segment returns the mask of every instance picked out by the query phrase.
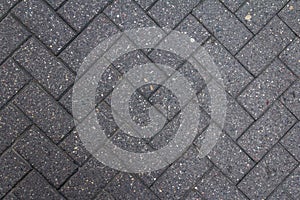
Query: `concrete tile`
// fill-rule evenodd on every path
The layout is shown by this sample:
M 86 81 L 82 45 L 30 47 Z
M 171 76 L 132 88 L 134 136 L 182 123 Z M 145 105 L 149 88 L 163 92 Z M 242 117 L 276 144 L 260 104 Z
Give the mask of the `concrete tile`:
M 238 98 L 238 100 L 251 115 L 256 119 L 268 108 L 269 108 L 272 103 L 291 85 L 296 78 L 279 60 L 275 60 L 270 66 L 244 90 Z
M 292 32 L 278 17 L 274 17 L 249 43 L 237 54 L 236 58 L 252 73 L 256 76 L 258 76 L 272 61 L 294 38 L 295 36 Z
M 210 1 L 206 0 L 198 5 L 196 9 L 194 9 L 193 14 L 203 23 L 205 27 L 209 29 L 215 36 L 232 54 L 236 54 L 241 47 L 248 42 L 251 37 L 252 37 L 252 33 L 231 13 L 224 7 L 222 3 L 216 0 Z
M 53 55 L 52 55 L 37 41 L 33 39 L 30 39 L 18 50 L 14 56 L 15 60 L 22 66 L 42 85 L 56 98 L 58 98 L 73 82 L 75 78 L 73 74 Z
M 77 200 L 86 199 L 90 199 L 97 195 L 106 185 L 118 172 L 103 165 L 94 158 L 92 158 L 82 167 L 79 170 L 76 174 L 71 177 L 67 182 L 60 190 L 66 197 L 72 199 Z
M 35 168 L 46 177 L 47 180 L 51 182 L 54 186 L 58 188 L 74 171 L 77 167 L 67 155 L 67 154 L 60 149 L 47 138 L 35 127 L 34 127 L 22 134 L 22 138 L 14 145 L 14 149 L 31 164 Z
M 69 0 L 68 2 L 61 7 L 58 11 L 59 14 L 69 23 L 78 31 L 82 29 L 95 15 L 105 8 L 108 3 L 110 3 L 110 0 L 87 0 L 83 1 L 77 0 Z
M 238 143 L 255 161 L 259 161 L 270 149 L 293 125 L 296 121 L 295 117 L 280 103 L 276 102 L 273 106 L 246 131 L 243 135 L 239 138 Z
M 1 75 L 0 73 L 0 85 L 1 83 L 0 94 L 1 97 L 0 102 L 0 107 L 1 107 L 12 97 L 31 79 L 29 75 L 20 68 L 13 60 L 10 59 L 0 66 Z
M 299 12 L 300 6 L 300 2 L 296 0 L 291 0 L 286 5 L 281 11 L 278 15 L 290 28 L 300 36 L 300 27 L 299 22 L 300 18 L 299 16 L 300 10 Z
M 26 162 L 15 153 L 11 150 L 9 150 L 2 155 L 1 154 L 0 161 L 0 198 L 4 197 L 5 193 L 6 193 L 11 189 L 14 187 L 14 186 L 31 168 Z
M 300 40 L 299 38 L 296 38 L 280 55 L 279 58 L 286 64 L 287 64 L 290 69 L 299 77 L 300 77 Z
M 149 8 L 153 3 L 157 1 L 158 0 L 136 0 L 137 3 L 145 10 Z
M 1 48 L 0 55 L 0 63 L 2 63 L 18 46 L 22 44 L 22 43 L 29 35 L 29 33 L 15 20 L 10 16 L 8 16 L 0 22 L 0 33 L 1 31 L 0 39 L 1 43 L 0 44 L 0 50 Z
M 299 91 L 300 85 L 300 81 L 296 81 L 284 94 L 281 99 L 281 102 L 286 105 L 293 114 L 299 119 L 300 119 L 300 89 Z
M 221 0 L 221 2 L 222 2 L 233 12 L 237 11 L 238 9 L 246 0 Z
M 283 149 L 280 145 L 276 145 L 264 158 L 261 162 L 256 165 L 242 181 L 237 186 L 251 199 L 265 199 L 279 184 L 291 171 L 295 167 L 297 163 L 288 153 L 287 151 Z
M 271 18 L 275 16 L 278 11 L 289 1 L 287 0 L 283 0 L 271 1 L 265 0 L 262 0 L 258 1 L 247 1 L 236 13 L 236 14 L 244 24 L 246 24 L 251 31 L 256 34 L 260 29 L 264 27 Z
M 35 123 L 56 143 L 62 139 L 74 126 L 73 119 L 61 106 L 35 83 L 32 83 L 26 87 L 14 101 L 19 108 Z
M 12 8 L 18 1 L 19 0 L 2 0 L 0 6 L 0 18 Z
M 299 183 L 300 175 L 300 167 L 298 166 L 294 171 L 294 172 L 290 174 L 288 178 L 283 182 L 282 187 L 282 188 L 285 192 L 286 193 L 294 199 L 299 199 L 300 195 L 300 181 Z
M 299 161 L 300 161 L 300 145 L 299 147 L 300 139 L 300 122 L 298 122 L 284 137 L 281 141 L 281 145 L 282 143 L 284 147 Z

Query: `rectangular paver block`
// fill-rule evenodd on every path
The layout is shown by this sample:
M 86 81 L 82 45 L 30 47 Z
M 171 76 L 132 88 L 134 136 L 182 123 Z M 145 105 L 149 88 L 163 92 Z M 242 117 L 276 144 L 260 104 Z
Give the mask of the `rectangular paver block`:
M 300 35 L 300 23 L 299 25 L 300 17 L 300 2 L 297 0 L 291 0 L 281 11 L 278 15 L 291 29 L 299 35 Z

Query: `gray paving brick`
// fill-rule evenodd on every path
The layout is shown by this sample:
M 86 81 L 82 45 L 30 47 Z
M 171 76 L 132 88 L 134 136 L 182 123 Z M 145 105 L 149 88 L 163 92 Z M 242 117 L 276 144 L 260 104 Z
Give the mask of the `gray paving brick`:
M 80 137 L 76 130 L 73 130 L 69 136 L 68 136 L 61 142 L 59 146 L 67 152 L 75 161 L 81 165 L 87 160 L 90 155 L 88 151 L 85 148 L 85 147 L 81 141 Z
M 209 154 L 208 157 L 212 162 L 216 164 L 221 171 L 234 182 L 237 183 L 251 168 L 254 164 L 254 163 L 230 138 L 226 135 L 224 133 L 222 137 L 218 139 L 218 143 L 216 145 Z
M 31 83 L 20 93 L 14 101 L 19 108 L 31 119 L 55 142 L 57 142 L 61 140 L 65 134 L 67 134 L 71 129 L 74 126 L 72 117 L 52 98 L 35 83 Z
M 293 173 L 289 175 L 289 176 L 282 184 L 282 190 L 284 190 L 286 194 L 290 196 L 294 199 L 299 199 L 300 197 L 300 180 L 299 182 L 300 176 L 300 166 L 298 166 Z
M 294 155 L 297 160 L 300 161 L 300 145 L 299 147 L 300 141 L 300 122 L 298 122 L 284 137 L 281 141 L 281 142 L 290 153 Z
M 203 23 L 205 27 L 207 27 L 224 46 L 228 48 L 231 53 L 236 54 L 241 47 L 252 37 L 252 33 L 248 29 L 231 13 L 217 0 L 210 1 L 206 0 L 198 6 L 193 12 L 198 19 Z
M 300 39 L 298 38 L 296 38 L 280 55 L 280 59 L 285 63 L 286 63 L 291 70 L 299 77 L 300 77 Z
M 81 168 L 79 170 L 76 174 L 71 177 L 68 181 L 60 190 L 67 198 L 76 200 L 87 199 L 91 199 L 99 193 L 106 185 L 117 173 L 116 171 L 99 163 L 94 157 Z
M 157 1 L 158 0 L 136 0 L 137 3 L 145 10 L 149 8 L 153 3 Z
M 299 120 L 300 118 L 300 89 L 299 91 L 300 85 L 300 81 L 296 81 L 284 94 L 281 99 L 281 100 L 289 109 Z
M 69 113 L 72 113 L 72 97 L 73 87 L 69 89 L 59 100 L 59 101 Z
M 3 199 L 4 200 L 18 200 L 18 198 L 11 192 L 7 194 Z
M 172 0 L 174 1 L 168 0 L 158 0 L 154 5 L 148 12 L 153 19 L 158 22 L 158 24 L 162 27 L 167 27 L 172 29 L 175 26 L 200 2 L 197 0 Z
M 200 193 L 202 198 L 205 199 L 209 200 L 218 199 L 229 199 L 233 200 L 234 199 L 238 200 L 243 199 L 247 199 L 236 187 L 235 185 L 230 182 L 230 180 L 225 177 L 218 169 L 214 168 L 209 172 L 209 173 L 205 175 L 203 179 L 200 180 L 195 189 Z
M 0 22 L 0 33 L 1 31 L 0 38 L 0 50 L 1 48 L 0 55 L 0 63 L 2 63 L 6 58 L 11 53 L 29 36 L 29 33 L 16 21 L 10 16 L 8 16 Z
M 52 55 L 37 41 L 33 39 L 28 40 L 16 53 L 14 57 L 17 62 L 22 66 L 42 85 L 56 98 L 57 98 L 73 83 L 75 76 L 57 59 Z
M 99 193 L 95 199 L 96 200 L 114 200 L 114 197 L 113 199 L 112 195 L 105 191 L 101 191 L 103 192 L 100 192 L 100 195 Z
M 14 6 L 18 1 L 19 0 L 1 0 L 0 7 L 0 19 L 7 11 L 8 13 L 8 10 Z
M 190 37 L 194 39 L 200 44 L 202 44 L 210 35 L 206 29 L 203 26 L 193 15 L 189 14 L 176 28 L 175 30 L 188 35 Z
M 237 54 L 236 58 L 250 71 L 256 76 L 260 74 L 272 61 L 293 39 L 295 36 L 291 31 L 278 17 L 274 17 L 246 46 L 244 46 L 242 50 Z
M 222 2 L 233 12 L 237 11 L 237 9 L 247 0 L 221 0 L 221 2 Z
M 199 200 L 203 199 L 199 193 L 198 191 L 194 190 L 193 190 L 190 192 L 189 193 L 185 198 L 187 200 Z
M 236 13 L 237 16 L 248 26 L 250 30 L 256 34 L 261 28 L 265 26 L 270 19 L 275 16 L 278 11 L 289 1 L 287 0 L 279 0 L 273 1 L 265 0 L 261 0 L 259 1 L 247 1 Z
M 276 59 L 267 69 L 246 88 L 241 94 L 238 98 L 238 100 L 253 117 L 257 119 L 285 90 L 290 86 L 295 79 L 295 77 L 290 70 L 287 69 L 283 64 L 283 63 Z
M 55 9 L 56 9 L 66 0 L 45 0 Z
M 26 163 L 15 153 L 11 150 L 9 150 L 3 154 L 0 158 L 0 198 L 1 198 L 11 189 L 12 189 L 15 184 L 30 170 L 30 166 Z
M 105 6 L 111 1 L 109 0 L 87 0 L 83 1 L 79 0 L 69 0 L 68 2 L 61 7 L 58 11 L 61 15 L 69 23 L 77 30 L 79 30 L 83 28 L 95 15 L 105 8 Z
M 259 119 L 239 138 L 238 143 L 256 162 L 261 159 L 265 153 L 267 153 L 274 144 L 289 130 L 296 121 L 295 117 L 280 103 L 276 103 Z
M 13 143 L 18 136 L 31 124 L 27 117 L 19 110 L 14 106 L 10 104 L 9 105 L 3 108 L 0 112 L 0 133 L 1 131 L 0 140 L 0 154 Z
M 155 200 L 159 198 L 149 189 L 137 178 L 132 175 L 126 173 L 120 173 L 110 182 L 106 188 L 107 191 L 118 200 L 128 199 L 148 199 Z
M 100 42 L 114 34 L 116 34 L 118 30 L 114 24 L 102 14 L 101 14 L 96 18 L 95 18 L 89 26 L 59 55 L 75 72 L 79 69 L 80 65 L 85 57 L 92 51 L 92 49 L 96 47 Z
M 264 158 L 261 162 L 256 165 L 242 181 L 237 185 L 250 199 L 265 199 L 279 184 L 291 171 L 295 167 L 297 163 L 283 147 L 277 144 Z
M 0 103 L 0 107 L 1 107 L 12 97 L 27 83 L 30 79 L 29 75 L 24 72 L 13 60 L 10 59 L 0 66 L 0 97 L 1 95 Z
M 280 200 L 278 199 L 283 200 L 291 200 L 291 197 L 284 191 L 280 189 L 276 189 L 274 193 L 272 193 L 268 199 L 269 200 Z
M 253 78 L 245 69 L 227 50 L 223 48 L 221 44 L 214 39 L 210 39 L 204 46 L 205 48 L 208 52 L 213 58 L 214 62 L 217 66 L 222 76 L 224 85 L 225 85 L 225 89 L 233 96 L 235 97 Z
M 115 2 L 104 10 L 105 14 L 111 19 L 121 28 L 126 30 L 127 29 L 131 29 L 145 27 L 153 26 L 155 25 L 152 19 L 144 12 L 142 8 L 140 8 L 137 4 L 130 0 L 120 0 L 118 1 L 113 1 Z
M 194 185 L 199 178 L 209 169 L 211 165 L 209 161 L 205 158 L 202 159 L 198 157 L 198 152 L 195 147 L 192 147 L 177 161 L 155 182 L 151 188 L 161 199 L 181 199 L 187 190 Z
M 35 127 L 34 127 L 23 134 L 21 139 L 14 145 L 14 149 L 31 164 L 35 168 L 45 176 L 47 180 L 49 180 L 55 187 L 59 187 L 73 172 L 77 168 L 70 158 L 68 158 L 66 153 L 56 146 Z
M 154 171 L 141 173 L 138 174 L 139 177 L 147 187 L 150 187 L 163 173 L 166 169 L 167 167 Z
M 223 129 L 232 139 L 236 140 L 253 122 L 254 121 L 251 117 L 231 96 L 227 95 L 227 101 L 226 114 L 225 123 Z
M 58 53 L 62 48 L 74 35 L 74 33 L 70 27 L 60 18 L 43 2 L 39 0 L 29 0 L 23 1 L 14 9 L 14 14 L 36 35 L 50 48 L 55 52 L 53 53 Z
M 300 2 L 297 0 L 292 0 L 281 10 L 282 11 L 278 14 L 281 19 L 288 24 L 289 27 L 300 36 L 300 27 L 299 22 L 300 18 L 299 13 L 300 15 Z
M 60 200 L 64 200 L 65 198 L 58 193 L 41 175 L 34 171 L 32 171 L 21 181 L 13 191 L 13 194 L 19 199 L 38 200 L 43 199 Z

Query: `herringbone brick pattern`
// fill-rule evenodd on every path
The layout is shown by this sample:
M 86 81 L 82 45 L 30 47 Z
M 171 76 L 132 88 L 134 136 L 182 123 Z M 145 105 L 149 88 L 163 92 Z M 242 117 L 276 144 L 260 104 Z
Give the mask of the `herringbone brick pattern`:
M 300 1 L 294 0 L 116 0 L 0 0 L 0 199 L 121 199 L 288 199 L 295 200 L 300 199 L 300 73 Z M 103 165 L 90 155 L 81 143 L 73 121 L 71 101 L 72 89 L 78 68 L 85 57 L 97 44 L 113 34 L 121 31 L 146 26 L 155 26 L 166 27 L 186 33 L 202 44 L 214 59 L 224 79 L 228 100 L 226 120 L 222 136 L 210 154 L 203 159 L 199 159 L 197 148 L 201 142 L 198 137 L 184 155 L 166 168 L 151 173 L 131 174 L 120 172 Z M 139 63 L 156 62 L 175 66 L 189 77 L 193 77 L 188 64 L 170 54 L 154 50 L 145 50 L 132 52 L 114 62 L 100 82 L 97 99 L 97 109 L 99 122 L 116 145 L 130 151 L 141 152 L 158 149 L 167 143 L 177 126 L 176 105 L 170 104 L 175 109 L 170 112 L 172 117 L 166 129 L 150 141 L 138 140 L 124 136 L 115 123 L 110 110 L 110 95 L 115 84 L 130 66 Z M 203 105 L 204 117 L 199 128 L 204 134 L 209 121 L 209 109 L 206 104 L 210 100 L 206 93 L 201 91 L 203 84 L 200 80 L 195 87 L 199 90 L 198 98 Z M 160 89 L 154 94 L 149 94 L 141 88 L 141 92 L 147 97 L 144 103 L 149 104 L 153 101 L 161 100 Z

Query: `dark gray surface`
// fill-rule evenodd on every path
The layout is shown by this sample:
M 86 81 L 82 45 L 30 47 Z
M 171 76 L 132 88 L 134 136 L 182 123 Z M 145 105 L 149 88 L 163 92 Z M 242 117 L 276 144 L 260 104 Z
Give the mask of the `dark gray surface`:
M 90 0 L 86 1 L 72 0 L 0 0 L 0 182 L 0 198 L 9 199 L 81 199 L 114 200 L 159 199 L 163 200 L 174 199 L 284 199 L 293 200 L 300 199 L 299 181 L 300 175 L 300 136 L 300 101 L 299 97 L 300 57 L 300 29 L 299 18 L 300 2 L 296 0 L 175 0 Z M 155 102 L 169 108 L 169 122 L 163 131 L 152 138 L 143 140 L 134 138 L 118 129 L 111 113 L 110 100 L 114 84 L 134 65 L 150 62 L 165 64 L 177 70 L 193 83 L 201 105 L 201 118 L 197 137 L 192 146 L 177 160 L 165 168 L 149 173 L 131 174 L 120 172 L 105 166 L 98 161 L 84 148 L 73 122 L 71 101 L 72 97 L 72 87 L 76 73 L 83 59 L 103 40 L 120 31 L 153 25 L 165 26 L 182 32 L 190 36 L 203 45 L 213 58 L 223 78 L 228 101 L 226 118 L 222 136 L 215 147 L 208 156 L 202 159 L 198 157 L 198 146 L 210 120 L 209 109 L 210 97 L 203 81 L 188 63 L 175 55 L 157 50 L 146 49 L 129 53 L 121 57 L 114 62 L 100 80 L 96 98 L 98 121 L 112 141 L 118 146 L 130 151 L 153 151 L 167 144 L 174 136 L 176 128 L 180 122 L 180 115 L 176 115 L 180 109 L 171 93 L 155 85 L 142 87 L 131 99 L 131 115 L 140 124 L 147 122 L 148 107 Z

